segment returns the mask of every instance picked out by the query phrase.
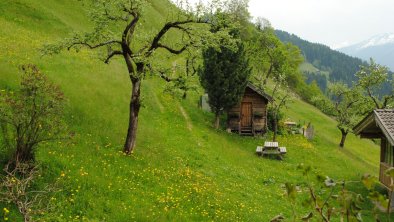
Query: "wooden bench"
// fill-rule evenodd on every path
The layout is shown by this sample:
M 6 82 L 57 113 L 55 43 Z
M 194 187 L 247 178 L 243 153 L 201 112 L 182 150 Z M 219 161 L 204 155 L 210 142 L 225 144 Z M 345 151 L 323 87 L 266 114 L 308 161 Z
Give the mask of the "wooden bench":
M 256 154 L 260 156 L 262 155 L 263 147 L 261 146 L 257 146 L 256 150 Z

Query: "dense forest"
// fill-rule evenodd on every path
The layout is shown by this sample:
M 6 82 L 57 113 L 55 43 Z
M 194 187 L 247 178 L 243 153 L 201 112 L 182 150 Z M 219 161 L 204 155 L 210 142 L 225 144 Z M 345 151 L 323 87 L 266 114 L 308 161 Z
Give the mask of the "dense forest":
M 295 35 L 281 30 L 275 30 L 275 33 L 281 41 L 291 43 L 300 48 L 305 59 L 304 60 L 320 70 L 315 72 L 311 71 L 303 71 L 306 77 L 307 84 L 315 81 L 323 92 L 326 92 L 328 81 L 333 82 L 342 82 L 348 85 L 352 85 L 353 82 L 357 80 L 355 74 L 359 70 L 361 65 L 366 65 L 367 63 L 361 59 L 349 56 L 341 52 L 332 49 L 325 45 L 317 43 L 312 43 L 302 39 Z M 391 92 L 391 86 L 385 83 L 380 92 L 382 96 Z M 391 79 L 393 73 L 389 71 L 389 78 Z M 328 77 L 323 73 L 328 71 Z
M 303 54 L 306 61 L 312 64 L 317 68 L 323 71 L 329 72 L 329 80 L 333 82 L 341 81 L 350 85 L 352 84 L 352 81 L 356 80 L 355 73 L 359 70 L 359 66 L 365 64 L 362 60 L 357 58 L 351 57 L 345 54 L 331 49 L 327 46 L 320 44 L 316 43 L 312 43 L 302 39 L 295 35 L 281 30 L 275 30 L 276 34 L 281 41 L 286 42 L 292 43 L 300 48 Z

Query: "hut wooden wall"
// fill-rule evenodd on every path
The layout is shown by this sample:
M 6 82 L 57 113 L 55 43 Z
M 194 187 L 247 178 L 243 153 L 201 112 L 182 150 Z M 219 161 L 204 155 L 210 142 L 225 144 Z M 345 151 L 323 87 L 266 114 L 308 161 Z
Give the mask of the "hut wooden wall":
M 229 112 L 240 112 L 242 102 L 252 102 L 252 106 L 254 111 L 261 112 L 265 113 L 268 101 L 258 94 L 252 90 L 248 88 L 246 88 L 244 95 L 240 103 L 231 109 L 230 110 Z
M 241 104 L 244 102 L 251 102 L 252 104 L 252 118 L 255 124 L 265 129 L 266 124 L 266 120 L 267 106 L 268 101 L 263 97 L 251 89 L 247 87 L 245 91 L 244 95 L 240 103 L 231 109 L 229 110 L 229 114 L 232 113 L 232 114 L 236 113 L 240 115 L 241 109 Z M 230 118 L 228 122 L 231 129 L 236 130 L 238 126 L 238 122 L 234 118 Z M 257 118 L 258 115 L 262 115 L 261 118 Z M 258 129 L 261 130 L 263 129 Z

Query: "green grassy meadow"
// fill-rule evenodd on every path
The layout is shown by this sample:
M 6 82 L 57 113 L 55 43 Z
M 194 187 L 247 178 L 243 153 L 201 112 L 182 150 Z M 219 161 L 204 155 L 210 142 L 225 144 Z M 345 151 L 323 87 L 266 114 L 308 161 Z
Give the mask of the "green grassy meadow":
M 295 168 L 301 163 L 312 166 L 314 172 L 346 180 L 357 180 L 366 172 L 377 176 L 379 160 L 379 147 L 368 140 L 361 140 L 350 134 L 343 150 L 338 148 L 340 133 L 336 128 L 336 122 L 305 102 L 295 99 L 285 111 L 286 118 L 301 122 L 311 122 L 315 128 L 316 136 L 312 142 L 300 136 L 280 136 L 280 144 L 287 147 L 288 153 L 283 161 L 259 158 L 254 153 L 256 146 L 262 144 L 266 138 L 243 137 L 212 129 L 213 115 L 200 110 L 197 105 L 201 91 L 190 93 L 185 101 L 163 93 L 166 83 L 155 77 L 147 77 L 142 83 L 143 105 L 140 114 L 136 151 L 130 156 L 125 156 L 121 151 L 127 127 L 130 84 L 123 61 L 119 59 L 107 65 L 98 60 L 94 53 L 84 50 L 79 53 L 67 52 L 54 56 L 41 56 L 39 50 L 45 42 L 53 42 L 68 36 L 75 30 L 80 31 L 90 27 L 80 3 L 76 1 L 54 0 L 2 0 L 0 5 L 0 89 L 15 89 L 18 85 L 18 64 L 35 63 L 55 82 L 60 85 L 67 98 L 65 117 L 70 132 L 76 133 L 72 139 L 40 147 L 37 158 L 43 171 L 36 186 L 55 182 L 63 189 L 50 200 L 55 207 L 51 212 L 35 217 L 39 221 L 267 221 L 281 212 L 289 218 L 292 210 L 284 195 L 283 183 L 288 182 L 303 184 L 302 174 Z M 159 27 L 164 23 L 168 2 L 155 0 L 147 13 L 152 21 L 152 28 Z M 1 206 L 11 209 L 10 221 L 21 221 L 16 208 L 4 202 Z M 367 194 L 362 184 L 351 187 L 359 192 Z M 307 214 L 308 210 L 299 205 L 296 211 Z M 367 212 L 365 221 L 373 221 Z

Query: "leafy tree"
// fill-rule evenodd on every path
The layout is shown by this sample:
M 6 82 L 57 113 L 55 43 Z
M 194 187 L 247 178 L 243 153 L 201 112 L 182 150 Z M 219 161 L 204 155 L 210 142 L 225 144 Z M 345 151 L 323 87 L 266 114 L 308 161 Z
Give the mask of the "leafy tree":
M 380 212 L 377 208 L 378 205 L 386 207 L 388 216 L 388 221 L 390 221 L 389 201 L 391 197 L 388 198 L 374 190 L 378 182 L 376 177 L 366 174 L 362 176 L 360 180 L 351 181 L 339 180 L 335 180 L 327 176 L 323 176 L 318 174 L 313 175 L 312 167 L 301 164 L 297 167 L 302 171 L 305 181 L 298 181 L 299 187 L 289 182 L 285 183 L 285 193 L 293 209 L 294 209 L 297 202 L 297 197 L 299 197 L 298 191 L 306 191 L 308 198 L 302 202 L 304 206 L 308 207 L 311 211 L 305 215 L 300 216 L 293 210 L 293 221 L 297 221 L 298 218 L 302 221 L 322 221 L 326 222 L 335 221 L 345 221 L 349 222 L 354 221 L 362 221 L 362 214 L 367 212 L 375 217 L 375 221 L 381 221 Z M 369 192 L 368 199 L 376 205 L 373 209 L 362 209 L 362 204 L 366 202 L 367 197 L 363 197 L 360 193 L 355 192 L 348 188 L 350 184 L 363 184 Z M 386 171 L 386 174 L 393 178 L 394 167 Z M 285 219 L 282 215 L 277 215 L 272 221 L 276 218 L 280 218 L 280 220 L 274 220 L 277 221 L 281 221 Z
M 358 87 L 350 88 L 345 84 L 341 83 L 335 83 L 329 86 L 329 93 L 333 101 L 333 106 L 335 110 L 335 115 L 338 122 L 337 128 L 341 131 L 341 140 L 339 146 L 343 148 L 345 143 L 346 138 L 348 134 L 357 123 L 363 111 L 363 106 L 365 103 L 365 99 L 362 95 Z
M 285 44 L 283 43 L 276 37 L 274 29 L 270 26 L 269 22 L 265 20 L 261 21 L 261 19 L 255 24 L 259 32 L 257 35 L 255 46 L 252 49 L 253 64 L 257 70 L 257 75 L 255 75 L 255 79 L 259 82 L 260 88 L 262 88 L 266 85 L 269 78 L 272 78 L 276 75 L 281 75 L 285 74 L 288 75 L 299 72 L 298 69 L 299 66 L 303 61 L 300 51 L 297 47 L 289 43 Z
M 272 93 L 272 100 L 269 104 L 268 107 L 270 114 L 271 112 L 273 127 L 273 136 L 272 141 L 276 141 L 276 139 L 278 132 L 278 128 L 280 117 L 281 110 L 285 107 L 286 107 L 286 104 L 290 101 L 291 97 L 290 91 L 287 84 L 286 80 L 286 76 L 283 74 L 279 75 L 276 75 L 274 79 L 274 85 L 275 83 Z
M 289 85 L 296 86 L 292 80 L 303 80 L 299 78 L 300 74 L 298 70 L 299 65 L 302 63 L 303 59 L 298 48 L 291 44 L 283 44 L 276 36 L 274 30 L 270 25 L 268 21 L 260 18 L 257 21 L 255 25 L 259 31 L 257 35 L 256 42 L 254 46 L 254 52 L 251 56 L 255 58 L 253 63 L 257 71 L 254 78 L 260 88 L 269 91 L 267 84 L 269 78 L 273 80 L 273 84 L 272 94 L 273 100 L 269 105 L 269 110 L 273 127 L 273 141 L 276 141 L 276 137 L 278 132 L 278 124 L 280 117 L 280 112 L 283 107 L 285 107 L 290 98 L 290 94 Z
M 391 77 L 389 79 L 388 68 L 375 63 L 371 57 L 369 65 L 362 65 L 356 75 L 358 78 L 357 85 L 362 88 L 364 92 L 371 102 L 376 109 L 383 109 L 388 107 L 394 100 L 393 81 Z M 380 95 L 381 90 L 385 85 L 387 88 L 387 84 L 392 91 L 387 95 Z
M 13 156 L 10 161 L 11 164 L 16 165 L 19 163 L 26 163 L 34 160 L 37 147 L 42 143 L 58 139 L 60 134 L 64 130 L 64 125 L 62 119 L 64 96 L 59 87 L 50 82 L 44 74 L 34 65 L 25 65 L 21 67 L 23 71 L 20 90 L 15 92 L 1 91 L 0 96 L 0 116 L 1 138 L 6 148 L 12 150 Z
M 250 25 L 251 16 L 249 12 L 248 7 L 249 0 L 226 0 L 226 5 L 223 10 L 231 17 L 231 21 L 234 23 L 238 23 L 240 25 L 238 26 L 239 32 L 239 36 L 243 41 L 247 41 L 251 39 L 253 34 L 253 29 L 254 27 Z
M 131 84 L 131 95 L 129 109 L 129 120 L 127 133 L 123 151 L 127 154 L 132 153 L 136 143 L 136 139 L 138 123 L 138 118 L 141 105 L 141 101 L 140 97 L 142 86 L 142 81 L 148 72 L 154 70 L 153 68 L 157 59 L 157 50 L 170 55 L 178 55 L 194 47 L 198 48 L 202 46 L 202 42 L 206 45 L 210 45 L 213 40 L 222 33 L 225 37 L 226 32 L 219 31 L 213 35 L 209 30 L 209 25 L 202 25 L 208 23 L 212 20 L 202 6 L 198 6 L 196 11 L 189 10 L 187 6 L 182 9 L 176 9 L 180 13 L 173 15 L 169 15 L 167 20 L 160 29 L 155 30 L 145 22 L 143 20 L 147 18 L 144 12 L 147 8 L 149 3 L 145 0 L 95 0 L 85 5 L 91 9 L 89 15 L 93 23 L 93 28 L 91 32 L 85 32 L 81 34 L 76 34 L 71 38 L 69 38 L 59 44 L 52 45 L 48 45 L 44 51 L 46 54 L 59 53 L 63 48 L 80 50 L 82 48 L 99 50 L 100 55 L 106 55 L 102 60 L 106 63 L 118 56 L 122 57 L 127 68 L 128 74 Z M 143 30 L 150 30 L 149 34 Z
M 238 41 L 235 48 L 230 45 L 224 45 L 220 46 L 220 51 L 215 48 L 211 47 L 203 51 L 203 66 L 199 71 L 200 81 L 205 90 L 208 94 L 208 102 L 215 115 L 215 128 L 219 128 L 219 118 L 221 114 L 239 103 L 239 102 L 247 84 L 247 80 L 251 73 L 247 56 L 246 55 L 243 43 Z
M 322 94 L 320 95 L 313 95 L 311 99 L 310 98 L 310 102 L 324 113 L 331 116 L 335 116 L 336 114 L 335 108 L 331 100 Z
M 256 35 L 256 39 L 250 45 L 250 49 L 252 58 L 252 63 L 256 70 L 254 78 L 260 88 L 265 88 L 269 78 L 277 78 L 276 75 L 284 75 L 287 85 L 304 100 L 315 105 L 323 105 L 325 101 L 321 100 L 325 96 L 315 82 L 309 78 L 305 80 L 305 76 L 299 71 L 299 67 L 304 60 L 303 55 L 298 47 L 288 42 L 281 42 L 279 38 L 275 35 L 277 34 L 266 19 L 258 18 L 255 24 L 257 30 L 260 30 Z M 321 84 L 325 89 L 327 82 L 326 77 L 320 74 L 316 79 L 318 84 Z M 317 98 L 320 103 L 315 103 Z M 326 110 L 325 107 L 319 107 L 317 108 L 325 108 L 321 110 Z
M 258 69 L 259 71 L 256 77 L 261 84 L 261 88 L 266 84 L 268 79 L 275 73 L 279 73 L 281 68 L 285 62 L 285 57 L 283 47 L 284 49 L 283 45 L 277 37 L 275 36 L 273 28 L 269 27 L 265 27 L 262 31 L 258 39 L 258 44 L 256 52 L 258 54 L 255 58 L 259 60 L 258 65 Z

